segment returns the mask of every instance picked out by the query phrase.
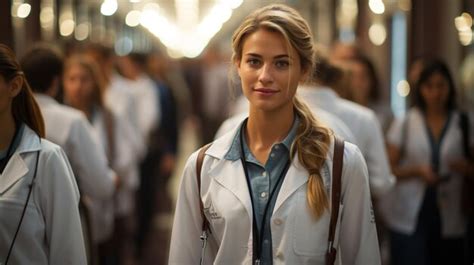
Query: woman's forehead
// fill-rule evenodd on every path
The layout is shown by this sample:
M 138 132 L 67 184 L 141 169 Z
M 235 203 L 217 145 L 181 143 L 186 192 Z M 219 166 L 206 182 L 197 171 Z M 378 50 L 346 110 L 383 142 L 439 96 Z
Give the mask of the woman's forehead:
M 250 54 L 267 55 L 280 56 L 285 55 L 293 58 L 296 54 L 296 50 L 294 49 L 280 32 L 263 29 L 260 29 L 250 34 L 243 40 L 242 51 L 242 55 Z

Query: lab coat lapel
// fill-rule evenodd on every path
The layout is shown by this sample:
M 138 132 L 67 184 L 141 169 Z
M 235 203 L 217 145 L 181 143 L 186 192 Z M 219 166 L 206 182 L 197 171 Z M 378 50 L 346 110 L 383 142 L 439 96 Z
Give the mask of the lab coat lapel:
M 245 177 L 245 174 L 240 160 L 232 161 L 233 162 L 221 160 L 221 167 L 217 166 L 212 169 L 209 173 L 210 177 L 215 179 L 218 183 L 228 190 L 233 193 L 244 206 L 247 212 L 250 219 L 252 218 L 252 206 L 251 202 L 250 195 Z
M 10 159 L 3 173 L 0 177 L 0 195 L 2 195 L 12 186 L 24 176 L 29 172 L 28 168 L 26 164 L 19 154 L 15 153 Z
M 41 144 L 38 137 L 29 127 L 25 126 L 23 132 L 21 140 L 16 150 L 10 159 L 4 170 L 4 171 L 0 177 L 0 195 L 2 195 L 14 184 L 27 174 L 29 171 L 28 167 L 22 156 L 23 153 L 33 152 L 37 151 L 41 149 Z
M 276 201 L 273 213 L 275 213 L 291 195 L 299 189 L 303 185 L 308 181 L 308 173 L 306 169 L 300 164 L 297 156 L 296 155 L 287 173 L 283 182 Z

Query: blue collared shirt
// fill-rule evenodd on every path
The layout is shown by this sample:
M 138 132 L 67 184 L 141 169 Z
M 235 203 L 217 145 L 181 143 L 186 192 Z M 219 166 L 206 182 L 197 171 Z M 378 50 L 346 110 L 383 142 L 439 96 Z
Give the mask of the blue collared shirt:
M 289 158 L 291 146 L 296 136 L 297 130 L 299 123 L 299 119 L 296 115 L 293 124 L 288 134 L 282 142 L 273 144 L 271 151 L 265 165 L 262 165 L 254 156 L 251 152 L 246 142 L 245 137 L 242 137 L 245 160 L 247 169 L 251 182 L 253 206 L 255 210 L 258 231 L 260 232 L 261 228 L 262 220 L 265 220 L 265 228 L 263 234 L 262 243 L 262 251 L 261 264 L 272 264 L 272 243 L 270 222 L 277 196 L 283 181 L 280 181 L 271 200 L 269 201 L 270 194 L 282 173 Z M 243 123 L 242 123 L 233 140 L 231 147 L 224 158 L 233 161 L 240 159 L 240 136 L 243 130 Z M 266 217 L 264 216 L 265 206 L 269 203 Z

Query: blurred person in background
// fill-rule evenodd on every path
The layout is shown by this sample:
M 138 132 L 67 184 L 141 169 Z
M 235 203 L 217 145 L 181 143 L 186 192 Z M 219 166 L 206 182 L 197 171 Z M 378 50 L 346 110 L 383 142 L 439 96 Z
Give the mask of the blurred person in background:
M 384 133 L 385 134 L 393 119 L 393 114 L 389 103 L 382 100 L 382 93 L 377 73 L 376 72 L 375 67 L 370 59 L 366 55 L 360 54 L 352 59 L 349 64 L 351 73 L 350 78 L 351 83 L 350 86 L 350 95 L 349 99 L 361 105 L 369 108 L 373 110 L 377 117 Z
M 135 104 L 138 120 L 138 127 L 147 146 L 149 142 L 152 131 L 158 129 L 161 119 L 159 94 L 152 80 L 146 72 L 146 55 L 138 53 L 132 53 L 125 56 L 120 57 L 117 62 L 119 71 L 125 78 L 125 83 L 135 99 L 136 105 Z
M 223 59 L 223 55 L 218 46 L 214 45 L 206 49 L 205 53 L 203 54 L 201 71 L 202 77 L 202 99 L 201 107 L 202 109 L 202 122 L 203 142 L 206 143 L 211 142 L 220 124 L 228 117 L 231 103 L 229 84 L 228 73 L 229 66 L 227 62 Z
M 334 144 L 332 133 L 315 118 L 308 106 L 295 96 L 298 85 L 312 74 L 314 63 L 313 41 L 308 24 L 295 10 L 283 5 L 269 5 L 251 13 L 235 32 L 232 39 L 233 47 L 232 61 L 241 79 L 243 92 L 250 102 L 249 117 L 240 126 L 213 142 L 205 154 L 201 175 L 197 173 L 197 151 L 189 157 L 182 178 L 173 227 L 169 264 L 198 264 L 202 257 L 205 264 L 330 264 L 326 259 L 330 221 L 329 200 L 333 148 Z M 344 150 L 344 166 L 342 171 L 341 188 L 342 204 L 339 221 L 336 228 L 339 232 L 334 247 L 338 249 L 337 264 L 380 264 L 375 224 L 372 220 L 367 170 L 362 155 L 356 146 L 346 142 Z M 209 221 L 209 235 L 207 249 L 202 248 L 198 239 L 202 233 L 204 218 Z
M 83 222 L 83 226 L 89 257 L 94 258 L 95 256 L 91 235 L 89 214 L 90 204 L 88 198 L 106 201 L 111 199 L 119 182 L 117 175 L 109 166 L 105 153 L 98 140 L 89 122 L 83 113 L 73 108 L 60 104 L 54 99 L 61 83 L 63 70 L 63 58 L 51 46 L 43 45 L 36 45 L 26 52 L 21 61 L 21 65 L 26 77 L 34 92 L 45 121 L 46 138 L 62 147 L 67 155 L 69 160 L 81 193 L 81 215 Z
M 462 209 L 463 186 L 468 185 L 474 173 L 472 155 L 468 158 L 474 149 L 473 119 L 459 110 L 456 101 L 456 91 L 452 77 L 446 64 L 439 60 L 425 62 L 415 88 L 414 105 L 409 110 L 404 118 L 394 121 L 388 133 L 388 147 L 391 165 L 398 181 L 395 187 L 383 199 L 381 208 L 391 232 L 391 265 L 430 264 L 463 264 L 464 240 L 466 232 L 466 216 Z M 469 129 L 469 135 L 465 135 L 467 125 Z
M 45 133 L 45 128 L 42 114 L 17 60 L 14 54 L 7 46 L 0 44 L 0 228 L 0 264 L 75 264 L 79 265 L 87 263 L 78 205 L 80 196 L 73 173 L 66 156 L 60 147 L 44 139 Z
M 107 157 L 110 166 L 120 177 L 120 184 L 113 199 L 105 200 L 93 200 L 91 205 L 93 221 L 93 239 L 99 250 L 99 264 L 116 264 L 123 259 L 127 248 L 131 248 L 132 233 L 126 223 L 132 212 L 125 216 L 122 212 L 115 214 L 114 207 L 119 207 L 117 197 L 122 193 L 129 193 L 135 190 L 129 186 L 130 172 L 136 162 L 136 155 L 129 151 L 133 149 L 125 134 L 123 120 L 118 118 L 103 102 L 104 86 L 98 67 L 92 59 L 79 55 L 73 55 L 65 61 L 63 78 L 64 96 L 64 102 L 68 105 L 82 111 L 92 125 L 100 143 Z M 114 228 L 114 220 L 116 225 Z
M 312 106 L 318 107 L 332 114 L 337 117 L 345 123 L 354 137 L 354 144 L 358 146 L 364 156 L 368 168 L 371 193 L 374 198 L 380 198 L 395 184 L 395 178 L 390 170 L 389 162 L 384 142 L 383 135 L 380 124 L 374 112 L 370 109 L 340 97 L 333 89 L 340 81 L 345 79 L 346 72 L 331 62 L 325 57 L 324 52 L 320 49 L 317 53 L 316 58 L 318 59 L 313 77 L 316 81 L 312 84 L 308 84 L 301 87 L 297 93 L 303 98 Z M 337 77 L 331 77 L 331 75 L 337 75 Z

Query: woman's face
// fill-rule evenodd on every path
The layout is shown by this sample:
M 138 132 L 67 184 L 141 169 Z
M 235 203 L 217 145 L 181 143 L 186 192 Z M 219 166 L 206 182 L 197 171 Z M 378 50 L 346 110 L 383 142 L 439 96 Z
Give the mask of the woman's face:
M 295 49 L 292 47 L 288 49 L 285 38 L 279 33 L 269 31 L 264 29 L 260 29 L 245 38 L 242 47 L 242 58 L 236 62 L 238 73 L 241 79 L 243 92 L 249 101 L 251 108 L 260 109 L 266 111 L 274 111 L 286 108 L 292 108 L 292 101 L 296 91 L 298 84 L 305 76 L 305 72 L 301 68 L 300 59 Z
M 435 72 L 426 80 L 421 84 L 420 88 L 420 92 L 426 104 L 426 108 L 434 108 L 445 107 L 447 103 L 449 94 L 449 84 L 447 79 L 439 72 Z
M 0 76 L 0 114 L 2 114 L 2 115 L 8 111 L 10 111 L 12 98 L 10 96 L 9 91 L 8 84 L 3 77 L 4 76 Z
M 7 82 L 4 77 L 0 75 L 0 116 L 2 116 L 6 114 L 7 113 L 11 113 L 11 107 L 13 99 L 18 95 L 21 90 L 22 83 L 22 79 L 20 77 L 16 77 L 12 79 L 13 80 Z
M 79 109 L 88 108 L 92 104 L 93 100 L 95 85 L 94 81 L 89 71 L 82 66 L 78 64 L 73 64 L 68 67 L 65 71 L 63 79 L 65 101 L 72 106 Z

